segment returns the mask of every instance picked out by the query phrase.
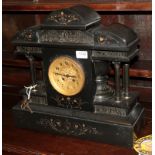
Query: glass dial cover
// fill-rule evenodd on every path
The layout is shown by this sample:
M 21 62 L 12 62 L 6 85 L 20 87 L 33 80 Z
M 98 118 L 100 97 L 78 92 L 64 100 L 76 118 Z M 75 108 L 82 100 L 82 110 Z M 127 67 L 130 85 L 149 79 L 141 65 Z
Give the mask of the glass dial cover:
M 76 60 L 70 57 L 66 56 L 59 56 L 52 61 L 49 66 L 48 73 L 49 80 L 51 84 L 54 88 L 57 91 L 61 94 L 65 95 L 66 96 L 72 96 L 78 94 L 82 89 L 84 85 L 85 80 L 85 76 L 84 71 L 80 63 Z

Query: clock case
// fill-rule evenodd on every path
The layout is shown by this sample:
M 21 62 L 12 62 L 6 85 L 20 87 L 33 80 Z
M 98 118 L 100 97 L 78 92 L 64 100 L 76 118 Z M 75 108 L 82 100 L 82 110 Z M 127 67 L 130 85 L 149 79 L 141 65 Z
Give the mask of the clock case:
M 16 47 L 15 54 L 24 55 L 29 59 L 32 78 L 32 84 L 37 84 L 36 91 L 32 91 L 30 107 L 32 111 L 31 113 L 27 108 L 21 109 L 20 103 L 13 107 L 13 114 L 15 123 L 17 127 L 30 129 L 63 135 L 67 135 L 119 145 L 128 147 L 132 147 L 135 133 L 138 133 L 143 123 L 144 110 L 138 101 L 138 94 L 134 92 L 129 93 L 129 98 L 120 97 L 119 103 L 116 100 L 116 95 L 119 90 L 122 97 L 123 91 L 118 89 L 116 90 L 108 85 L 108 81 L 107 76 L 111 63 L 116 64 L 116 65 L 130 63 L 131 60 L 138 55 L 139 50 L 137 45 L 139 40 L 135 32 L 124 25 L 116 23 L 108 26 L 101 25 L 101 17 L 93 10 L 85 6 L 78 5 L 70 8 L 54 11 L 46 18 L 43 24 L 30 27 L 22 31 L 17 33 L 13 39 L 13 43 Z M 48 67 L 53 60 L 60 56 L 68 56 L 76 60 L 83 67 L 85 74 L 85 86 L 79 94 L 72 96 L 65 96 L 57 92 L 50 83 L 48 77 Z M 43 63 L 42 69 L 43 71 L 43 79 L 40 81 L 37 80 L 35 72 L 35 65 L 33 61 L 36 58 L 41 58 Z M 21 92 L 23 98 L 27 96 L 24 88 Z M 82 54 L 78 57 L 77 51 L 84 53 L 84 57 Z

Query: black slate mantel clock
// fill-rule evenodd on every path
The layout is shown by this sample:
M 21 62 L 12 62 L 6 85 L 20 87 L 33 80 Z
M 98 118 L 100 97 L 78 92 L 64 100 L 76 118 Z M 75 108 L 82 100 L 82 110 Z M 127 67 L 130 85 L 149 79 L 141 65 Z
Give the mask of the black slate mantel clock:
M 32 78 L 32 83 L 21 91 L 23 95 L 23 99 L 21 103 L 13 107 L 14 119 L 18 127 L 27 128 L 51 133 L 55 133 L 74 136 L 123 146 L 132 147 L 135 133 L 139 131 L 143 123 L 143 109 L 139 102 L 137 93 L 128 91 L 129 83 L 129 65 L 131 60 L 138 55 L 138 38 L 135 32 L 124 25 L 120 24 L 113 24 L 106 27 L 100 23 L 101 18 L 96 12 L 85 6 L 76 6 L 52 12 L 41 25 L 34 26 L 17 33 L 12 42 L 16 47 L 16 53 L 25 55 L 28 59 L 30 63 L 30 67 Z M 35 57 L 41 57 L 43 64 L 43 79 L 39 82 L 36 77 L 36 71 L 34 61 Z M 115 72 L 114 88 L 109 83 L 108 74 L 110 65 L 114 66 Z M 123 68 L 123 82 L 121 85 L 120 76 L 120 68 Z

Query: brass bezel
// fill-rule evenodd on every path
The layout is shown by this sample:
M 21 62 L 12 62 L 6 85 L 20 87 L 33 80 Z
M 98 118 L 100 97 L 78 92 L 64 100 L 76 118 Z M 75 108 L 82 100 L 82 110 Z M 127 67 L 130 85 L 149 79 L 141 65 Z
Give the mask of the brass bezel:
M 66 96 L 72 96 L 77 94 L 83 89 L 85 81 L 85 74 L 82 65 L 75 59 L 71 57 L 67 56 L 58 56 L 60 57 L 56 57 L 50 64 L 48 70 L 48 74 L 49 80 L 54 89 L 61 94 L 65 95 Z

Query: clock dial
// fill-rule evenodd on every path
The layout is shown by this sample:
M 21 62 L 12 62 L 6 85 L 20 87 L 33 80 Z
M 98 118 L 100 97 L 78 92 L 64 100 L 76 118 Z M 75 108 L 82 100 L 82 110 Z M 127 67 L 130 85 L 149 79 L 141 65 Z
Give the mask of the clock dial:
M 70 57 L 66 56 L 60 56 L 53 60 L 49 66 L 48 74 L 49 80 L 51 84 L 54 88 L 56 90 L 60 93 L 66 96 L 72 96 L 78 94 L 82 89 L 84 85 L 85 79 L 85 75 L 82 67 L 77 61 Z

